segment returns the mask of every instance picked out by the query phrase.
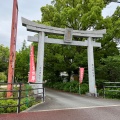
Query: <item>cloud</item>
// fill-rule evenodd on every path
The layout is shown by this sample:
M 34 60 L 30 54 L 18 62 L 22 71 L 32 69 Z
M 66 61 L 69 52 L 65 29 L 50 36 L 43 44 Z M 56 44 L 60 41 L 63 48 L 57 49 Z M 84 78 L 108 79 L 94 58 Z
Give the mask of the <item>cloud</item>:
M 108 16 L 112 16 L 117 7 L 120 6 L 120 4 L 119 3 L 111 2 L 110 4 L 106 6 L 107 7 L 103 9 L 102 14 L 104 18 Z
M 21 17 L 24 17 L 31 20 L 40 20 L 41 18 L 41 14 L 40 9 L 41 7 L 51 3 L 51 0 L 18 0 L 18 6 L 19 10 L 18 15 L 18 29 L 17 36 L 16 49 L 19 50 L 22 46 L 23 41 L 26 40 L 27 40 L 27 36 L 29 35 L 33 35 L 36 33 L 28 32 L 27 32 L 25 27 L 23 27 L 21 21 Z M 10 46 L 11 28 L 12 18 L 12 14 L 13 0 L 1 0 L 0 3 L 1 7 L 0 8 L 0 19 L 1 17 L 0 22 L 0 44 L 3 44 L 5 46 L 11 47 Z M 29 43 L 31 42 L 27 42 L 27 45 L 31 44 Z

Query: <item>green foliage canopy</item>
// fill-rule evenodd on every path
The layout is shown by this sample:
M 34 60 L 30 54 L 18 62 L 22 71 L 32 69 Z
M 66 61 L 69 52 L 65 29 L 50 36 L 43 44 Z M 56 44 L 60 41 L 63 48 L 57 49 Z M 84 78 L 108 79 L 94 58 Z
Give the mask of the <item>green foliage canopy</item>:
M 107 58 L 107 56 L 111 56 L 118 55 L 119 53 L 117 47 L 116 49 L 116 44 L 113 39 L 119 38 L 119 32 L 118 34 L 119 29 L 115 27 L 120 24 L 119 23 L 119 6 L 116 11 L 112 17 L 103 18 L 102 13 L 102 9 L 111 1 L 105 0 L 71 0 L 73 1 L 67 0 L 53 0 L 51 5 L 47 5 L 41 8 L 42 14 L 42 18 L 41 23 L 52 26 L 64 28 L 67 27 L 72 28 L 76 30 L 89 30 L 93 29 L 94 30 L 103 29 L 107 29 L 107 34 L 101 39 L 97 39 L 98 42 L 99 40 L 102 44 L 102 48 L 94 48 L 95 60 L 95 66 L 98 67 L 101 65 L 100 60 L 102 58 Z M 75 73 L 76 69 L 78 72 L 78 67 L 85 67 L 87 70 L 87 52 L 85 48 L 85 47 L 65 46 L 57 45 L 52 45 L 45 45 L 45 66 L 44 64 L 45 70 L 45 76 L 49 76 L 49 78 L 51 74 L 53 77 L 55 72 L 57 77 L 59 77 L 60 73 L 61 72 L 66 70 L 69 75 L 69 80 L 72 73 L 72 72 Z M 86 39 L 84 38 L 77 38 L 73 37 L 74 40 L 84 41 Z M 52 38 L 60 38 L 60 36 L 47 35 Z

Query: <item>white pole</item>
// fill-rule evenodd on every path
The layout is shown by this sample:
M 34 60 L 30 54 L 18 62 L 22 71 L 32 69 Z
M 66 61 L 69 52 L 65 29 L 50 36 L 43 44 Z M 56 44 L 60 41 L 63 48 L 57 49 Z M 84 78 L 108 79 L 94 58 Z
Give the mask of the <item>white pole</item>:
M 45 36 L 44 32 L 40 32 L 38 38 L 39 38 L 38 41 L 38 48 L 37 61 L 36 77 L 36 82 L 39 83 L 43 83 L 43 70 L 44 56 L 44 40 Z M 43 91 L 43 89 L 38 89 L 38 93 L 42 93 Z M 44 86 L 41 84 L 36 85 L 40 88 L 41 88 Z
M 88 39 L 88 50 L 87 48 L 88 52 L 88 72 L 89 76 L 88 74 L 89 80 L 89 93 L 95 95 L 96 95 L 96 90 L 95 81 L 95 77 L 94 64 L 94 57 L 93 50 L 92 39 L 90 36 Z

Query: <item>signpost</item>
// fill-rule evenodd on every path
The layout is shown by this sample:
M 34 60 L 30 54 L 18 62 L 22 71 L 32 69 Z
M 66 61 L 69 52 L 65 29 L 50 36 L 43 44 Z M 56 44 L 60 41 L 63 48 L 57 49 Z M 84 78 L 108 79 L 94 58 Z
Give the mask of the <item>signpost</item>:
M 89 93 L 92 94 L 97 94 L 95 88 L 95 81 L 94 62 L 93 47 L 101 47 L 101 43 L 93 41 L 92 38 L 100 38 L 104 36 L 102 35 L 106 33 L 106 31 L 105 29 L 103 30 L 90 31 L 86 31 L 74 30 L 69 28 L 63 29 L 65 28 L 59 28 L 55 27 L 47 26 L 33 22 L 24 18 L 22 18 L 22 25 L 26 27 L 28 31 L 35 32 L 39 33 L 38 34 L 38 37 L 36 37 L 28 36 L 28 41 L 34 42 L 38 42 L 38 50 L 37 63 L 36 80 L 38 83 L 42 83 L 43 81 L 43 72 L 44 54 L 44 43 L 49 43 L 60 44 L 69 45 L 82 46 L 86 46 L 88 50 L 88 62 L 89 86 Z M 64 40 L 58 39 L 48 38 L 46 35 L 45 37 L 45 33 L 56 34 L 60 35 L 64 35 Z M 72 41 L 72 37 L 74 36 L 87 38 L 87 40 L 83 41 Z M 39 92 L 41 92 L 40 90 Z

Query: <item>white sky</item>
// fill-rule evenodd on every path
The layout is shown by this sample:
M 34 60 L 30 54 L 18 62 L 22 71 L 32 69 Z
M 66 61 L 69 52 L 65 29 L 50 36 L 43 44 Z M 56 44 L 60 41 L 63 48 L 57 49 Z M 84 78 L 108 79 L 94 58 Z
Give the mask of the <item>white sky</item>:
M 26 19 L 33 20 L 40 20 L 41 18 L 41 13 L 40 9 L 41 7 L 51 3 L 51 0 L 18 0 L 18 6 L 19 10 L 18 17 L 19 15 L 18 22 L 18 28 L 17 37 L 16 50 L 17 50 L 21 49 L 23 41 L 26 40 L 27 40 L 27 36 L 29 35 L 33 35 L 36 33 L 28 32 L 27 32 L 25 27 L 22 26 L 21 21 L 21 17 L 28 18 Z M 4 44 L 2 45 L 7 46 L 9 47 L 10 45 L 11 29 L 12 18 L 12 14 L 13 0 L 0 0 L 0 44 Z M 110 3 L 103 11 L 103 15 L 104 17 L 110 15 L 112 15 L 118 5 L 120 6 L 120 4 L 118 3 Z M 28 46 L 30 43 L 31 42 L 27 42 Z

